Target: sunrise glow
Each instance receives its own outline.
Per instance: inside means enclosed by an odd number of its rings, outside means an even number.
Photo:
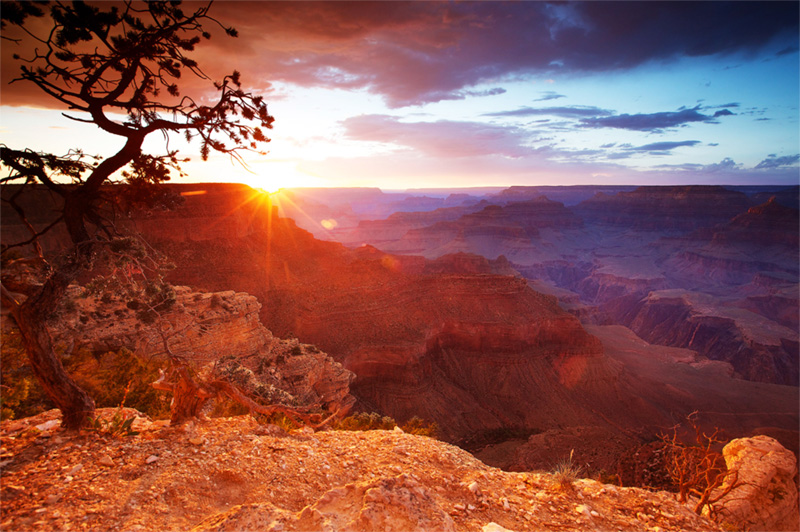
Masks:
[[[799,158],[797,4],[790,2],[573,3],[553,5],[542,2],[392,3],[392,10],[380,3],[280,3],[231,1],[214,4],[215,17],[239,30],[242,46],[231,54],[230,41],[217,34],[194,54],[215,80],[236,68],[247,85],[262,93],[276,119],[265,154],[242,153],[243,166],[224,157],[201,162],[197,147],[174,135],[168,144],[191,158],[183,181],[244,183],[270,192],[288,187],[368,186],[388,189],[543,184],[797,183]],[[105,138],[94,126],[65,119],[52,103],[21,83],[3,86],[3,136],[27,146],[64,154],[79,137],[100,154],[119,148],[119,139]],[[4,80],[16,78],[19,66],[10,56],[20,51],[9,41],[2,49]],[[200,80],[181,80],[185,94],[206,90]],[[151,139],[146,147],[153,152],[165,151],[164,138]]]

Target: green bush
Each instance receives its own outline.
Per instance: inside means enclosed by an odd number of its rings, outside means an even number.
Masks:
[[[374,430],[392,430],[396,425],[395,420],[389,417],[381,415],[377,413],[370,413],[363,412],[346,417],[336,423],[333,427],[337,430],[359,431]]]
[[[438,438],[439,432],[439,427],[437,423],[433,422],[429,422],[418,417],[419,416],[414,416],[401,426],[402,430],[407,433],[417,435],[430,437],[435,439]]]
[[[152,417],[168,417],[169,405],[163,393],[153,388],[150,384],[158,379],[161,365],[157,361],[145,359],[137,356],[125,347],[116,352],[112,351],[98,355],[87,350],[78,350],[75,354],[64,358],[64,366],[79,386],[86,390],[95,401],[98,407],[113,407],[121,405],[124,397],[126,406],[140,411]],[[125,398],[125,389],[129,389]]]

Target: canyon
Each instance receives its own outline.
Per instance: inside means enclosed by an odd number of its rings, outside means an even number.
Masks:
[[[436,198],[347,190],[302,194],[302,190],[269,195],[239,185],[193,184],[166,187],[183,200],[179,208],[140,211],[122,225],[135,230],[176,264],[168,279],[201,290],[252,294],[261,305],[257,317],[274,336],[316,346],[355,376],[350,386],[356,410],[373,411],[404,421],[416,415],[440,424],[443,437],[508,470],[548,467],[571,451],[594,470],[613,470],[619,459],[698,410],[706,425],[724,427],[731,437],[768,433],[794,449],[797,432],[797,271],[796,210],[783,204],[792,194],[781,190],[774,200],[720,187],[549,190],[560,202],[523,187],[504,192],[469,190]],[[25,231],[3,213],[3,240],[20,238]],[[48,249],[57,251],[64,238],[54,231],[45,236]],[[297,222],[280,214],[304,212]],[[326,209],[326,193],[335,198]],[[298,226],[316,226],[314,234]]]

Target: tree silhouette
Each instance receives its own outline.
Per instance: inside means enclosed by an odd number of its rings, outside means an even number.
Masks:
[[[213,150],[241,160],[241,151],[257,151],[260,145],[269,141],[264,132],[274,122],[262,97],[243,91],[238,71],[224,77],[221,82],[213,82],[189,55],[203,40],[211,37],[203,26],[216,25],[233,38],[237,33],[209,15],[210,4],[185,12],[179,2],[136,2],[88,4],[80,1],[47,3],[3,2],[2,16],[3,38],[7,46],[19,46],[20,75],[11,83],[30,83],[66,109],[66,118],[95,125],[103,131],[122,140],[123,147],[106,158],[91,157],[79,148],[63,156],[0,145],[0,161],[4,174],[0,181],[12,193],[2,199],[18,214],[32,235],[24,241],[3,244],[4,253],[16,246],[31,245],[44,265],[44,283],[20,295],[1,283],[2,301],[18,325],[31,365],[45,392],[63,413],[63,427],[78,429],[93,412],[95,402],[68,376],[56,354],[47,327],[47,317],[57,308],[69,285],[111,244],[120,242],[108,205],[116,199],[107,186],[115,182],[126,182],[128,190],[149,190],[169,179],[172,172],[181,172],[177,150],[169,150],[157,156],[142,151],[144,140],[155,133],[183,135],[189,141],[199,141],[203,161]],[[61,210],[38,231],[29,220],[20,200],[23,188],[37,184],[60,198]],[[55,264],[45,263],[39,239],[58,225],[65,228],[72,244],[68,253]],[[183,74],[207,81],[215,97],[210,100],[182,95],[180,85]],[[47,22],[47,31],[40,36],[35,29]]]

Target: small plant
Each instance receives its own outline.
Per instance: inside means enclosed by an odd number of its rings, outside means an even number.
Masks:
[[[287,432],[300,427],[301,426],[294,422],[285,414],[278,412],[266,415],[257,413],[252,413],[257,422],[262,425],[266,425],[268,424],[275,425]]]
[[[405,433],[429,437],[437,439],[440,430],[438,424],[434,422],[429,422],[415,415],[400,427]]]
[[[120,406],[111,419],[105,419],[101,416],[89,417],[87,421],[87,431],[94,432],[100,434],[104,434],[116,437],[133,436],[139,434],[132,429],[132,425],[135,420],[135,416],[125,414]]]
[[[132,429],[132,425],[135,420],[135,416],[131,415],[126,415],[124,411],[124,404],[131,385],[130,380],[125,389],[122,401],[118,407],[110,420],[103,418],[99,415],[93,417],[89,417],[87,421],[87,430],[101,434],[109,435],[115,437],[133,436],[139,434]]]
[[[370,413],[363,412],[346,417],[339,421],[334,427],[337,430],[357,431],[378,430],[392,430],[396,425],[395,420],[389,417],[381,415],[377,413]]]
[[[562,491],[569,491],[573,489],[573,483],[583,475],[583,468],[575,463],[573,459],[574,453],[574,449],[570,451],[569,457],[557,463],[552,472],[555,478],[556,486]]]

